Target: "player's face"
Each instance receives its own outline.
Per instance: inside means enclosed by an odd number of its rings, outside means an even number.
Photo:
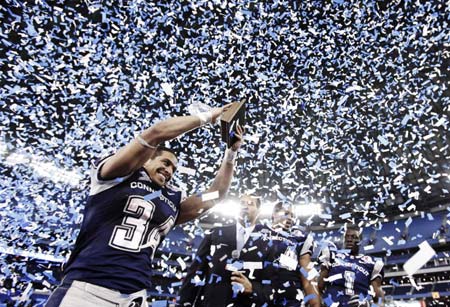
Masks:
[[[286,207],[283,206],[281,209],[273,213],[272,218],[272,223],[274,227],[281,227],[286,231],[290,230],[294,223],[294,215],[292,209],[290,206]]]
[[[250,223],[248,224],[253,224],[256,220],[257,217],[259,213],[259,209],[257,203],[257,199],[248,195],[245,195],[240,198],[240,219],[245,222],[243,223],[245,224]]]
[[[349,249],[353,251],[358,251],[359,249],[360,236],[358,231],[354,229],[349,229],[345,232],[344,239],[344,245],[345,249]]]
[[[176,170],[176,167],[178,162],[176,157],[173,153],[166,151],[160,151],[159,155],[147,161],[145,165],[146,169],[149,173],[151,180],[157,184],[162,187],[166,185],[167,181],[168,183]]]

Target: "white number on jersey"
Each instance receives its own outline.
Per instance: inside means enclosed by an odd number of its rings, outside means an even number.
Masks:
[[[137,215],[137,217],[129,216],[124,217],[122,223],[114,228],[109,244],[111,247],[122,250],[133,252],[140,252],[142,248],[153,247],[153,254],[156,248],[159,244],[161,239],[161,234],[166,235],[172,227],[174,223],[174,218],[171,216],[163,223],[159,227],[152,229],[151,233],[148,236],[147,242],[143,242],[148,230],[148,223],[152,218],[155,211],[155,205],[153,202],[144,200],[142,196],[130,196],[123,212],[130,214]]]
[[[344,272],[345,286],[345,294],[348,295],[354,295],[354,288],[355,276],[355,272],[351,271],[346,271]]]

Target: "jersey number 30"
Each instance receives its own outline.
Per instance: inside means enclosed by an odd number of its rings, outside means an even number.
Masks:
[[[172,227],[174,223],[174,219],[171,215],[164,223],[150,230],[149,229],[149,222],[152,218],[155,211],[155,205],[153,202],[144,200],[142,197],[136,196],[131,196],[128,200],[123,212],[134,216],[126,216],[120,225],[115,226],[110,240],[109,245],[117,249],[133,252],[139,252],[144,248],[151,247],[154,253],[161,240],[162,236],[166,235]]]

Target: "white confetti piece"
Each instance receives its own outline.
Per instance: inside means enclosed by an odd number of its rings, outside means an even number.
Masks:
[[[393,240],[394,237],[382,237],[383,240],[390,246],[392,246],[394,244],[392,240]]]
[[[367,245],[363,247],[364,251],[373,250],[375,248],[374,245]]]
[[[412,276],[434,256],[436,255],[436,253],[432,247],[431,247],[427,241],[423,241],[423,242],[419,244],[419,251],[414,254],[411,258],[407,260],[403,266],[403,267],[406,272],[408,276]]]
[[[313,280],[317,277],[319,276],[319,272],[314,268],[313,268],[308,271],[308,275],[307,279],[309,280]]]
[[[181,266],[181,270],[184,271],[185,271],[185,270],[187,266],[184,260],[180,257],[179,256],[176,260],[180,265]]]
[[[410,226],[413,220],[410,216],[405,222],[405,227],[409,227],[409,224]]]
[[[338,216],[342,219],[346,219],[351,218],[351,213],[345,213]]]
[[[174,92],[173,91],[173,86],[175,85],[168,83],[161,83],[161,87],[165,93],[169,96],[173,96]]]
[[[342,274],[340,272],[339,274],[335,274],[324,279],[324,280],[328,282],[332,282],[343,278]]]
[[[180,166],[178,166],[177,170],[181,173],[183,173],[191,176],[195,176],[196,171],[194,169],[186,167]]]
[[[282,267],[292,271],[293,269],[294,271],[297,267],[298,263],[297,259],[295,259],[284,254],[281,254],[280,257],[279,262]]]
[[[318,216],[322,219],[332,219],[332,215],[330,214],[321,214]]]
[[[206,193],[202,194],[201,197],[201,198],[203,202],[217,199],[219,198],[219,191],[213,191],[215,192]]]

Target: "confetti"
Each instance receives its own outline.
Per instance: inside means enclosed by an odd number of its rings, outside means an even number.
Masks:
[[[343,278],[342,274],[334,274],[336,275],[328,276],[330,277],[323,279],[328,282],[332,282],[336,280],[342,279]]]
[[[384,7],[381,24],[378,5],[351,6],[348,2],[337,0],[328,3],[320,10],[311,2],[284,2],[255,4],[230,0],[223,7],[210,0],[189,5],[175,0],[168,6],[161,3],[140,1],[125,6],[89,1],[63,7],[38,0],[23,7],[10,4],[1,7],[0,40],[4,50],[0,58],[2,87],[0,91],[0,179],[1,237],[13,249],[2,249],[2,255],[32,256],[50,262],[61,261],[68,255],[83,217],[83,205],[89,193],[89,162],[110,154],[129,142],[137,132],[164,118],[189,114],[189,106],[201,103],[210,107],[217,107],[243,98],[248,99],[246,146],[241,152],[231,190],[239,193],[251,187],[264,199],[311,203],[321,202],[323,214],[306,219],[307,225],[332,227],[347,219],[362,219],[364,223],[385,217],[383,211],[408,214],[425,210],[429,199],[440,201],[449,196],[449,122],[448,77],[441,64],[447,55],[443,46],[448,39],[448,31],[439,2],[413,1],[404,6],[390,5]],[[223,156],[219,127],[205,127],[185,134],[170,143],[191,169],[175,173],[172,183],[192,195],[208,189]],[[370,252],[397,250],[398,246],[381,239],[396,234],[388,221],[386,231]],[[176,248],[186,251],[187,241],[177,241],[176,236],[160,246],[166,251]],[[430,226],[404,243],[417,245],[420,235],[427,240],[437,230]],[[203,236],[199,225],[185,230],[196,238]],[[426,214],[428,220],[440,225],[441,214]],[[225,224],[230,221],[217,215],[212,224]],[[414,216],[408,226],[413,230],[420,221]],[[28,290],[25,296],[16,295],[25,300],[33,294]],[[336,231],[329,237],[338,238]]]
[[[436,253],[432,247],[431,247],[427,241],[423,241],[423,242],[419,244],[419,251],[417,252],[409,259],[404,263],[403,267],[407,274],[410,276],[414,275],[419,269],[429,261],[432,257],[436,255]]]
[[[150,194],[144,196],[144,199],[147,201],[149,201],[156,198],[160,197],[162,195],[162,191],[160,190],[158,190]]]
[[[201,195],[201,198],[203,202],[211,200],[218,199],[219,197],[219,191],[213,191],[215,192],[206,193]]]
[[[196,171],[194,169],[181,166],[177,166],[179,167],[177,168],[180,173],[183,173],[191,176],[195,176]]]

